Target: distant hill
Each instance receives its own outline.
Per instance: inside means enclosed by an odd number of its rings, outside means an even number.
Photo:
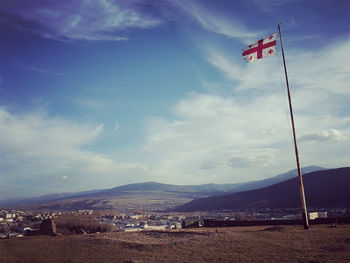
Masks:
[[[298,182],[298,178],[294,178],[265,188],[236,193],[217,196],[194,200],[177,208],[176,211],[200,211],[225,209],[278,208],[287,208],[300,207],[300,199]],[[303,178],[307,204],[310,207],[350,207],[350,167],[344,168],[332,169],[313,172],[304,174]]]
[[[131,184],[108,189],[89,191],[76,193],[51,194],[34,198],[20,199],[4,200],[0,202],[1,206],[7,208],[16,208],[36,210],[66,210],[89,209],[99,210],[118,209],[119,211],[142,210],[158,210],[171,208],[178,205],[186,203],[194,199],[225,193],[221,188],[227,188],[227,185],[218,185],[212,184],[187,186],[164,184],[153,182],[147,182],[143,183]]]
[[[62,210],[89,209],[117,209],[122,210],[135,209],[150,210],[167,209],[184,204],[194,199],[204,198],[217,195],[221,195],[259,188],[271,185],[275,183],[283,181],[296,176],[297,172],[296,169],[283,174],[270,178],[259,181],[253,181],[244,183],[230,184],[214,184],[192,185],[175,185],[152,182],[137,183],[120,186],[114,188],[73,193],[51,194],[33,198],[5,200],[0,201],[0,205],[4,207],[26,207],[32,209]],[[302,169],[304,172],[325,169],[317,166],[310,166]]]
[[[227,184],[218,184],[210,183],[212,184],[192,185],[177,185],[165,184],[154,182],[148,182],[131,184],[120,186],[110,189],[103,190],[95,194],[108,195],[117,195],[122,194],[126,192],[133,191],[151,191],[174,192],[182,192],[187,193],[191,195],[214,195],[217,193],[222,193],[229,192],[231,193],[260,188],[278,183],[289,179],[297,176],[297,170],[293,169],[285,173],[269,178],[261,180],[244,182],[245,183]],[[325,170],[325,168],[317,166],[308,166],[302,169],[302,173],[305,173],[313,171]]]

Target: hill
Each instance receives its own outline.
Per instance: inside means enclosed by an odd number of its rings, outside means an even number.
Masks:
[[[42,262],[49,263],[76,262],[92,263],[97,262],[113,263],[140,262],[170,262],[174,263],[191,262],[254,262],[269,263],[274,262],[283,263],[316,262],[320,263],[333,262],[349,262],[350,256],[350,225],[340,225],[336,228],[330,228],[325,225],[313,226],[307,231],[303,230],[301,226],[286,226],[278,228],[268,227],[252,227],[185,229],[162,231],[116,232],[82,235],[55,236],[57,237],[42,236],[15,238],[0,240],[0,254],[1,262],[12,263]]]
[[[285,173],[269,178],[261,180],[251,181],[240,184],[239,185],[233,192],[238,192],[256,189],[262,188],[282,182],[292,178],[297,177],[298,173],[296,168]],[[317,171],[325,170],[326,168],[321,167],[317,166],[309,166],[301,168],[302,174]]]
[[[218,196],[214,196],[206,198],[194,200],[177,208],[177,211],[198,211],[226,209],[279,208],[291,208],[300,206],[300,200],[298,184],[298,178],[294,178],[265,188]],[[344,168],[325,170],[308,173],[303,176],[307,205],[310,207],[350,207],[350,167]]]

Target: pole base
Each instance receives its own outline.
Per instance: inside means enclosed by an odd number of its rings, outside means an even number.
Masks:
[[[309,229],[309,226],[307,216],[304,212],[303,214],[303,221],[304,229],[307,230]]]

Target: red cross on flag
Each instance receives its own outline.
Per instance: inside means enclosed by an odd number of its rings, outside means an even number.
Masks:
[[[250,45],[247,47],[243,49],[242,57],[248,62],[252,62],[258,59],[268,56],[276,55],[276,37],[277,33],[274,33],[269,36],[263,39],[262,39],[255,43]]]

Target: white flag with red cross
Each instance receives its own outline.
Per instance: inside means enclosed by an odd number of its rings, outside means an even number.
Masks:
[[[258,59],[268,56],[276,55],[276,37],[277,33],[274,33],[269,36],[263,39],[262,39],[255,43],[250,45],[247,47],[243,49],[242,57],[248,62],[252,62]]]

